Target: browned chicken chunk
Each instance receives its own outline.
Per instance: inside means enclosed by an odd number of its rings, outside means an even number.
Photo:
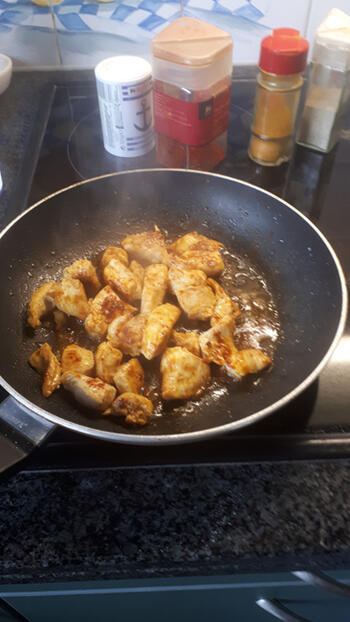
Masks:
[[[75,317],[81,320],[85,320],[89,311],[89,305],[83,285],[78,279],[68,278],[63,278],[61,282],[55,289],[53,296],[57,308],[68,315]]]
[[[103,277],[105,282],[109,285],[128,301],[136,300],[138,289],[138,283],[131,270],[118,260],[113,258],[106,266],[103,271]]]
[[[206,384],[210,377],[210,369],[209,365],[186,349],[181,347],[174,347],[172,348],[167,348],[161,359],[162,385],[162,398],[166,400],[181,399],[187,399],[197,394]]]
[[[119,247],[112,246],[105,249],[102,255],[101,260],[101,265],[102,271],[108,263],[113,259],[117,259],[127,267],[129,262],[128,260],[128,256],[125,250]]]
[[[118,397],[112,404],[112,413],[118,415],[125,416],[125,423],[140,425],[145,425],[150,419],[153,409],[153,404],[148,398],[131,392],[125,392]]]
[[[168,270],[166,265],[162,264],[151,264],[145,270],[144,281],[141,300],[141,313],[149,314],[158,306],[162,304],[167,290],[167,282]]]
[[[66,325],[67,321],[67,317],[65,313],[64,313],[58,309],[54,309],[53,311],[53,315],[55,326],[56,331],[62,331]]]
[[[103,339],[107,332],[108,327],[114,320],[122,318],[125,319],[131,316],[132,313],[136,312],[136,308],[135,308],[121,300],[117,294],[113,290],[110,286],[106,286],[99,292],[90,304],[90,310],[85,322],[85,328],[88,334],[93,338],[99,340]]]
[[[209,319],[213,314],[215,303],[215,296],[212,290],[206,283],[207,278],[204,272],[199,270],[184,270],[172,267],[169,271],[169,281],[173,292],[174,292],[181,307],[190,319],[205,320]]]
[[[61,376],[61,367],[56,357],[52,351],[51,346],[47,343],[45,343],[29,357],[29,364],[37,371],[44,376],[42,387],[42,392],[45,397],[49,397],[55,389],[56,389],[60,386]]]
[[[116,388],[104,382],[99,378],[92,378],[83,374],[67,372],[62,375],[62,384],[66,390],[72,393],[77,401],[87,408],[100,411],[104,411],[110,406],[116,395]]]
[[[90,376],[93,374],[95,364],[93,352],[87,349],[74,344],[70,344],[63,350],[61,359],[62,373],[68,372],[84,374]]]
[[[252,349],[238,351],[234,344],[233,338],[234,320],[226,318],[220,321],[211,328],[200,335],[200,345],[203,359],[208,362],[212,362],[223,366],[228,374],[238,379],[249,373],[255,373],[262,370],[271,364],[271,359],[261,351]]]
[[[174,326],[180,315],[180,309],[173,305],[172,304],[166,303],[155,308],[148,317],[146,325],[144,329],[143,335],[141,352],[146,359],[150,360],[163,352],[166,346]]]
[[[134,358],[121,365],[116,371],[113,378],[114,383],[120,393],[130,392],[135,393],[139,393],[144,383],[144,372],[142,367],[138,360]]]
[[[174,330],[171,335],[170,341],[171,345],[177,346],[185,348],[193,354],[199,357],[201,356],[201,353],[199,343],[199,334],[193,331],[185,332],[176,331]]]
[[[41,318],[47,313],[55,308],[55,302],[53,296],[55,290],[57,286],[57,283],[50,281],[40,286],[32,295],[28,307],[27,323],[33,328],[41,326]]]
[[[127,317],[124,322],[114,322],[109,326],[107,338],[114,346],[120,348],[123,353],[133,356],[139,356],[141,352],[143,334],[147,318],[146,314],[139,314],[132,317]]]
[[[80,280],[84,285],[90,285],[91,293],[95,293],[101,288],[101,284],[98,277],[95,269],[91,261],[84,259],[86,260],[78,260],[63,270],[63,276],[67,278],[71,278]]]
[[[119,367],[123,356],[122,352],[107,342],[101,342],[98,347],[95,355],[96,365],[96,375],[105,382],[109,384],[113,384],[113,379],[114,375]]]
[[[135,299],[139,300],[141,298],[143,286],[144,278],[144,274],[145,270],[141,264],[134,260],[132,260],[129,267],[136,281],[137,286],[136,288],[135,295]]]
[[[159,231],[154,231],[152,232],[145,232],[127,236],[122,242],[122,247],[138,261],[142,263],[163,263],[168,264],[168,254],[166,248],[164,235]]]
[[[207,282],[214,292],[215,296],[215,305],[214,309],[213,314],[210,321],[212,327],[218,322],[222,320],[227,316],[235,319],[241,315],[241,312],[238,306],[229,296],[225,291],[223,287],[213,279],[209,278]]]
[[[219,249],[222,245],[217,242],[195,232],[184,235],[169,247],[170,261],[170,266],[185,269],[194,269],[203,270],[209,276],[213,276],[218,274],[224,270],[224,264]]]

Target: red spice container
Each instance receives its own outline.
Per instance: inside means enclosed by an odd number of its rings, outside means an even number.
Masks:
[[[157,159],[161,165],[168,167],[212,170],[226,155],[232,67],[232,37],[224,31],[200,20],[184,17],[176,20],[152,39],[153,90]]]

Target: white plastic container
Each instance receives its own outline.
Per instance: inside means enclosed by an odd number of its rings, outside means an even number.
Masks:
[[[308,90],[297,136],[297,143],[322,152],[328,152],[333,148],[340,136],[344,115],[350,99],[350,16],[337,9],[333,9],[317,30],[313,51]]]
[[[134,157],[146,154],[154,148],[151,66],[145,59],[132,56],[117,56],[105,59],[96,66],[95,71],[104,145],[106,150],[113,155],[124,157]]]

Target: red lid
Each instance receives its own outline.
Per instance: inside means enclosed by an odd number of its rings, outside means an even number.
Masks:
[[[307,40],[300,36],[300,31],[290,28],[280,28],[274,30],[272,35],[266,37],[262,40],[259,64],[260,69],[269,73],[281,75],[285,75],[301,73],[305,69],[309,44]]]

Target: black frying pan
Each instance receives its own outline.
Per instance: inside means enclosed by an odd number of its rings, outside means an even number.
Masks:
[[[1,292],[0,323],[2,339],[0,358],[1,383],[14,398],[33,411],[51,421],[94,436],[129,443],[165,443],[195,440],[250,424],[274,411],[295,397],[315,379],[328,360],[343,330],[346,313],[346,291],[344,278],[336,256],[327,241],[312,224],[288,204],[269,193],[244,182],[218,175],[180,170],[146,170],[120,173],[87,181],[52,195],[28,210],[7,227],[0,238]],[[26,304],[35,288],[42,281],[60,279],[62,268],[78,258],[89,257],[128,233],[151,229],[155,223],[175,235],[195,230],[211,236],[242,254],[247,254],[266,276],[275,295],[284,336],[277,345],[273,368],[254,389],[237,391],[237,385],[232,381],[232,390],[219,397],[208,398],[190,408],[171,409],[163,416],[155,417],[148,426],[138,430],[127,429],[112,418],[98,418],[79,409],[63,390],[57,391],[47,400],[41,395],[39,378],[26,362],[39,341],[45,341],[44,332],[29,336],[24,329]]]

